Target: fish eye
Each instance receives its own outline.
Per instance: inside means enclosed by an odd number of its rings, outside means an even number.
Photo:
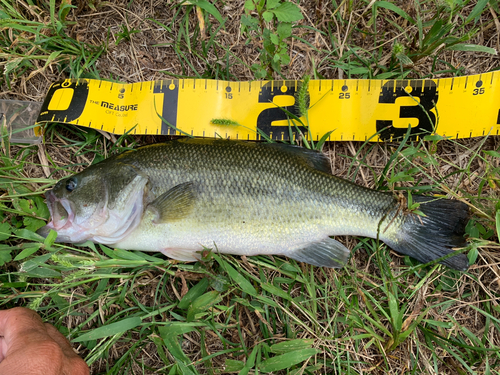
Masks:
[[[74,178],[70,178],[67,182],[66,185],[66,190],[70,192],[71,192],[77,187],[77,183],[75,179]]]

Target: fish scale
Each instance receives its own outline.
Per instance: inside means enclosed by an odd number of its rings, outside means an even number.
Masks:
[[[395,250],[424,262],[430,261],[451,253],[454,246],[464,244],[463,224],[468,214],[466,205],[457,201],[415,196],[413,201],[421,203],[421,209],[427,216],[421,218],[400,208],[400,203],[392,194],[368,189],[332,175],[329,163],[323,154],[295,146],[208,139],[183,139],[143,147],[112,157],[60,182],[49,194],[49,209],[61,211],[60,205],[75,207],[86,206],[85,213],[101,204],[103,197],[96,195],[96,186],[88,186],[90,181],[101,181],[109,197],[108,214],[115,222],[106,224],[110,228],[119,228],[121,224],[126,230],[97,236],[93,231],[79,228],[58,229],[58,240],[72,242],[74,238],[83,238],[105,243],[124,249],[159,251],[175,259],[190,261],[199,259],[201,250],[210,249],[224,253],[246,255],[269,254],[283,255],[318,266],[341,267],[348,259],[350,251],[330,236],[339,235],[357,235],[381,239]],[[464,254],[458,254],[442,262],[454,268],[465,269],[469,264]],[[54,220],[40,233],[44,234],[52,227],[61,227]],[[65,187],[70,178],[76,188],[69,193]],[[444,217],[443,212],[456,211],[455,217]],[[428,239],[430,233],[437,238]]]

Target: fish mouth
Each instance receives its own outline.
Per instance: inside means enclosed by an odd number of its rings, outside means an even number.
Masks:
[[[139,224],[142,219],[144,188],[148,180],[139,175],[134,179],[132,188],[125,189],[126,201],[117,207],[108,208],[108,190],[105,190],[102,199],[86,203],[74,197],[60,196],[52,190],[46,192],[45,196],[51,219],[48,224],[38,230],[38,234],[46,238],[52,230],[57,232],[56,242],[80,244],[88,240],[104,244],[113,244],[120,241],[131,233]]]
[[[60,231],[69,228],[73,225],[74,215],[74,211],[71,206],[72,206],[71,202],[65,198],[58,199],[52,191],[48,191],[46,194],[46,201],[51,217],[51,221],[45,226],[39,229],[36,233],[44,237],[47,237],[51,230]],[[56,241],[59,242],[66,242],[68,238],[66,236],[58,234]]]

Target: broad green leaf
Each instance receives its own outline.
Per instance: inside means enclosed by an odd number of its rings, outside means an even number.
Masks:
[[[165,338],[162,334],[162,338],[164,342],[166,347],[172,356],[177,360],[178,364],[179,364],[179,362],[186,364],[190,363],[190,361],[183,351],[180,345],[178,336],[166,335]]]
[[[61,3],[60,8],[58,14],[59,19],[63,22],[67,21],[66,20],[67,15],[71,9],[76,8],[78,8],[76,6],[72,5],[71,4],[71,0],[62,0]]]
[[[35,268],[41,265],[44,265],[47,260],[51,258],[52,254],[47,254],[41,255],[24,262],[21,266],[21,271],[23,272],[27,272],[34,268]]]
[[[28,272],[27,270],[26,274],[31,277],[44,278],[57,278],[61,277],[61,273],[57,271],[50,268],[37,266],[38,267],[31,268]]]
[[[311,348],[307,349],[304,349],[291,352],[270,358],[262,362],[259,367],[259,371],[266,373],[288,369],[294,365],[299,364],[308,359],[312,356],[320,352],[319,350]]]
[[[488,151],[483,151],[483,153],[485,153],[487,155],[494,157],[500,158],[500,153],[498,151],[492,150],[486,150]]]
[[[100,249],[109,257],[113,259],[119,259],[118,256],[118,254],[108,247],[101,244],[99,244]],[[82,246],[95,246],[94,244],[89,241],[85,242],[87,243],[82,244]]]
[[[40,246],[36,246],[34,247],[30,247],[23,250],[13,259],[16,261],[22,260],[24,259],[35,253],[35,252],[39,250]]]
[[[256,357],[260,357],[260,353],[262,344],[257,344],[253,349],[250,355],[247,359],[244,367],[239,373],[239,375],[247,375],[254,366],[255,364]]]
[[[50,213],[46,204],[43,198],[39,196],[36,196],[32,198],[35,203],[36,207],[36,213],[38,217],[43,218],[48,220],[50,216]]]
[[[273,9],[277,7],[279,5],[280,1],[281,0],[267,0],[266,4],[266,8],[269,9]]]
[[[63,51],[53,51],[49,56],[44,66],[45,67],[49,66],[53,61],[57,59],[62,52]]]
[[[281,40],[289,37],[292,35],[292,24],[288,22],[280,22],[277,27],[277,32]]]
[[[282,289],[268,283],[262,283],[260,287],[273,295],[280,297],[286,300],[290,300],[292,299],[290,295]]]
[[[53,243],[55,242],[57,237],[57,233],[56,231],[51,229],[49,233],[43,242],[43,243],[45,246],[46,247],[50,247],[55,244]]]
[[[257,295],[257,292],[250,282],[242,275],[238,272],[230,265],[226,262],[225,268],[230,277],[231,277],[241,289],[243,291],[248,294],[255,296]]]
[[[12,261],[11,250],[0,250],[0,266],[2,266],[6,263]]]
[[[287,51],[285,50],[279,54],[279,55],[281,62],[282,65],[288,65],[290,62],[291,61]],[[303,142],[305,143],[306,141],[304,138]]]
[[[141,325],[142,321],[140,317],[131,317],[126,319],[103,326],[97,328],[80,336],[73,340],[73,342],[79,342],[95,340],[111,336],[125,332]]]
[[[19,230],[14,230],[15,235],[23,239],[24,239],[37,242],[42,242],[46,239],[44,237],[32,231],[25,229],[17,229]]]
[[[139,260],[144,260],[144,258],[130,251],[119,249],[117,248],[112,251],[121,259],[132,260],[136,261]]]
[[[253,1],[254,0],[246,0],[244,4],[244,8],[247,10],[251,11],[255,9],[255,5]]]
[[[371,338],[374,336],[370,333],[366,333],[368,334],[362,334],[349,336],[350,339],[353,340],[359,340],[364,339]]]
[[[355,68],[349,69],[349,73],[352,75],[360,75],[365,74],[369,72],[369,69],[365,67],[353,67]],[[391,72],[390,74],[392,74]]]
[[[170,361],[165,353],[164,348],[164,344],[163,340],[159,337],[155,335],[151,335],[148,337],[152,340],[156,347],[157,353],[160,358],[165,366],[169,366],[171,364]]]
[[[270,35],[270,39],[273,44],[278,45],[280,41],[279,37],[275,33],[271,33]]]
[[[413,61],[404,53],[399,53],[397,54],[396,55],[397,60],[398,59],[401,64],[406,65],[413,65]]]
[[[0,223],[0,241],[4,241],[10,238],[11,230],[11,229],[10,225],[6,222],[4,223]]]
[[[394,329],[399,332],[401,329],[401,325],[402,323],[400,318],[399,303],[399,302],[392,293],[388,292],[389,305],[389,309],[392,322]]]
[[[256,297],[259,301],[268,306],[274,307],[278,308],[279,306],[276,302],[267,297],[260,295],[256,296]]]
[[[226,359],[225,362],[225,369],[224,367],[225,372],[236,372],[240,371],[245,367],[245,363],[243,361],[228,359]]]
[[[221,301],[222,297],[218,291],[210,291],[199,297],[194,301],[193,301],[188,310],[187,319],[188,321],[192,321],[194,319],[195,315],[207,311],[211,307]]]
[[[270,11],[265,11],[262,15],[262,16],[266,22],[271,22],[273,20],[274,16],[274,14]]]
[[[190,366],[183,362],[178,362],[177,365],[179,371],[177,372],[176,373],[176,374],[183,375],[199,375],[199,373],[194,369],[192,365]],[[190,361],[189,361],[186,363],[190,363]]]
[[[279,22],[294,22],[303,19],[303,16],[298,6],[293,3],[287,2],[282,4],[271,11],[275,15]]]
[[[18,202],[19,207],[27,214],[32,215],[34,214],[33,206],[32,205],[32,201],[27,199],[19,199]]]
[[[132,251],[132,255],[133,254],[143,260],[146,260],[152,262],[164,262],[164,259],[153,256],[141,251]]]
[[[272,345],[270,348],[271,352],[278,354],[283,354],[294,351],[309,348],[314,344],[314,339],[297,339],[293,340],[287,341]]]
[[[469,264],[471,265],[476,263],[479,253],[478,249],[476,244],[473,243],[471,246],[471,250],[467,253],[467,256],[469,260]],[[497,227],[497,232],[498,230],[498,225]]]
[[[9,59],[5,65],[4,72],[5,75],[7,75],[16,69],[23,63],[23,58],[21,57],[17,57],[19,58],[13,58]]]
[[[209,282],[207,278],[203,278],[205,279],[200,280],[200,282],[190,289],[189,290],[183,298],[182,298],[177,307],[181,309],[185,309],[189,307],[190,304],[204,293],[208,287]]]
[[[488,4],[490,0],[478,0],[476,4],[464,23],[466,24],[472,21],[477,22],[479,18]]]
[[[424,322],[430,325],[446,329],[450,329],[453,327],[453,323],[451,322],[446,322],[428,319],[423,319]]]
[[[159,327],[158,329],[160,336],[164,339],[167,337],[172,337],[182,335],[194,331],[198,327],[206,325],[202,323],[195,323],[177,322],[173,322],[163,326]]]
[[[446,49],[451,50],[459,51],[474,52],[481,52],[488,53],[493,55],[497,55],[497,53],[496,49],[480,45],[471,44],[467,44],[463,43],[465,44],[457,44],[446,48]]]
[[[379,8],[384,8],[393,12],[399,15],[411,23],[414,24],[417,22],[402,9],[396,5],[390,2],[386,1],[377,1],[374,3],[374,7]]]
[[[69,306],[69,302],[64,298],[58,295],[60,294],[56,293],[52,293],[51,292],[50,297],[54,303],[56,308],[59,310],[62,310],[68,307]]]
[[[39,219],[38,219],[31,217],[24,217],[23,220],[23,224],[27,227],[25,228],[33,232],[36,232],[37,230],[45,225],[45,222]]]
[[[244,32],[249,30],[256,29],[258,26],[258,20],[250,16],[244,15],[242,15],[241,20],[242,29]]]
[[[198,6],[213,16],[222,24],[225,22],[220,13],[214,5],[206,0],[190,0],[190,4],[191,3]]]

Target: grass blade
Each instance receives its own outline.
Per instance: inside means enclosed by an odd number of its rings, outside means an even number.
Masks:
[[[116,322],[103,326],[97,328],[80,336],[73,340],[73,342],[82,342],[95,340],[124,333],[142,324],[142,319],[138,317],[130,317],[132,318],[127,318],[120,321]]]

